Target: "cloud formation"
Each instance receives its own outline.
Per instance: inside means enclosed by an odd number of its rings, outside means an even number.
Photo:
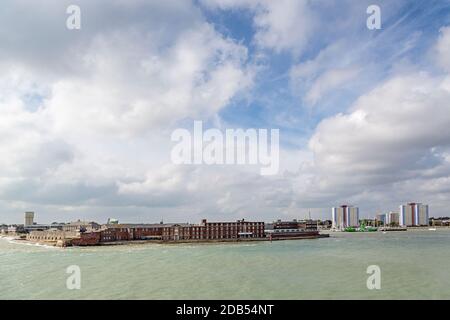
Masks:
[[[321,120],[309,142],[309,148],[314,156],[314,161],[305,170],[304,174],[314,172],[302,195],[306,200],[312,192],[330,194],[342,201],[349,199],[372,201],[364,194],[373,193],[373,199],[387,203],[395,201],[421,201],[434,204],[439,210],[449,204],[446,195],[448,191],[448,175],[450,171],[449,155],[450,147],[450,85],[450,75],[445,73],[433,76],[426,72],[418,72],[395,75],[357,99],[349,111]],[[439,65],[448,58],[444,50],[447,33],[444,27],[434,49],[441,53],[434,62]]]
[[[404,1],[386,4],[386,28],[378,35],[368,34],[365,25],[365,3],[291,0],[279,2],[262,0],[144,1],[78,1],[82,11],[82,30],[70,31],[65,28],[65,10],[71,1],[7,1],[8,11],[0,11],[0,152],[0,222],[17,222],[23,210],[36,210],[40,221],[67,220],[81,218],[103,220],[112,215],[124,221],[195,221],[203,217],[215,219],[303,217],[311,210],[316,217],[327,218],[330,206],[342,201],[361,205],[365,216],[379,210],[393,210],[400,202],[412,200],[428,202],[436,215],[445,214],[450,186],[450,119],[448,115],[450,96],[450,28],[442,23],[430,31],[416,30],[407,14],[395,16]],[[220,129],[243,127],[281,128],[281,174],[271,177],[260,177],[257,168],[242,166],[176,166],[170,163],[171,133],[177,127],[192,127],[192,120],[201,120]],[[233,32],[234,23],[243,21],[250,26],[248,43]],[[264,111],[274,116],[264,120]],[[347,21],[348,12],[357,18]],[[398,43],[399,50],[387,49]],[[234,123],[227,113],[234,113]]]

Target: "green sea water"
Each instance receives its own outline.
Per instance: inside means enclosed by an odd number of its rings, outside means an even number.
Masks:
[[[233,244],[169,245],[152,244],[86,248],[69,248],[63,249],[13,243],[0,238],[0,299],[7,299],[450,299],[450,230],[424,231],[357,233],[332,233],[330,238],[321,239]],[[77,264],[81,271],[81,290],[68,290],[66,286],[66,267]],[[366,272],[369,265],[378,265],[381,270],[381,290],[369,290],[365,284],[369,276]]]

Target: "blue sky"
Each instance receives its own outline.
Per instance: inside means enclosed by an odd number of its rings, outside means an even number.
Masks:
[[[341,112],[345,112],[359,96],[387,78],[399,64],[406,63],[426,69],[433,69],[426,60],[429,49],[438,36],[441,27],[450,23],[449,4],[444,1],[389,1],[379,2],[382,12],[382,30],[371,31],[366,28],[367,15],[364,10],[372,1],[361,1],[357,6],[360,12],[359,16],[347,13],[357,11],[336,2],[331,6],[318,4],[321,20],[332,27],[320,27],[317,35],[313,36],[302,54],[297,56],[288,50],[277,52],[270,50],[261,50],[254,42],[254,29],[252,25],[253,14],[246,8],[226,10],[204,10],[206,17],[216,28],[237,41],[244,43],[249,50],[249,56],[264,54],[264,65],[253,88],[252,99],[236,100],[220,113],[226,121],[246,127],[271,126],[276,115],[287,113],[296,126],[283,126],[284,122],[276,124],[294,135],[309,136],[322,118]],[[290,70],[295,65],[312,59],[329,46],[341,42],[354,46],[343,48],[336,60],[351,60],[347,63],[364,67],[363,74],[357,80],[344,88],[331,92],[312,109],[302,101],[302,88],[291,88]],[[351,27],[332,32],[333,20],[352,20]],[[276,103],[276,107],[268,109],[267,102]],[[414,42],[409,48],[407,44]]]
[[[270,127],[274,125],[274,119],[281,115],[289,118],[289,122],[276,122],[276,127],[283,127],[284,137],[294,135],[297,142],[296,147],[305,145],[317,124],[324,118],[340,112],[345,112],[359,96],[387,78],[400,63],[407,63],[429,69],[426,56],[431,45],[436,39],[442,26],[449,23],[449,9],[446,1],[391,1],[379,2],[382,12],[382,30],[369,31],[366,27],[367,14],[364,9],[373,2],[363,1],[357,5],[358,9],[353,9],[338,2],[331,5],[318,5],[321,22],[331,27],[321,26],[320,31],[312,39],[301,55],[294,55],[288,50],[277,52],[270,50],[261,50],[254,42],[253,14],[246,8],[223,10],[204,10],[206,17],[220,31],[238,41],[244,43],[249,50],[249,56],[264,54],[264,61],[262,69],[259,73],[250,99],[237,99],[221,112],[221,116],[227,121],[236,125],[246,127]],[[338,90],[334,90],[312,108],[303,102],[304,89],[291,87],[290,70],[295,65],[312,59],[329,46],[340,42],[352,45],[351,50],[345,46],[336,58],[337,62],[348,59],[350,64],[361,66],[363,74],[355,81]],[[352,20],[351,27],[333,31],[334,20]],[[288,146],[292,143],[292,139],[286,139],[284,143]],[[349,14],[359,10],[359,15]],[[406,47],[403,52],[398,52],[401,47]],[[408,48],[408,42],[415,42]]]
[[[450,215],[450,111],[450,1],[436,1],[264,0],[126,1],[76,1],[81,10],[81,30],[68,30],[66,9],[73,1],[7,1],[0,19],[0,222],[17,222],[24,211],[33,210],[41,222],[72,220],[80,218],[104,222],[109,216],[132,222],[179,221],[195,222],[205,217],[212,220],[302,218],[310,212],[317,218],[329,218],[331,206],[348,203],[360,206],[362,216],[371,217],[377,213],[396,210],[401,203],[412,201],[429,203],[432,216]],[[280,173],[274,176],[262,178],[253,167],[177,166],[170,161],[171,133],[178,128],[192,128],[194,119],[204,121],[205,127],[230,128],[263,128],[280,130]],[[366,8],[373,3],[381,8],[381,30],[368,30]]]

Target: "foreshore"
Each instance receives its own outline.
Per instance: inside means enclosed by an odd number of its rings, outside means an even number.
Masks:
[[[274,241],[297,240],[307,240],[323,238],[328,238],[330,235],[327,233],[323,234],[305,235],[299,236],[271,238],[267,237],[261,238],[248,238],[230,239],[196,240],[181,240],[175,241],[153,240],[130,240],[122,241],[102,242],[96,245],[93,245],[89,247],[111,246],[145,244],[162,244],[166,245],[189,244],[201,244],[238,243],[244,243],[268,241],[270,242]],[[64,247],[68,247],[63,245],[58,245],[58,241],[32,241],[19,237],[21,236],[0,235],[0,237],[20,244],[36,244],[45,246]],[[87,247],[86,245],[81,247]]]

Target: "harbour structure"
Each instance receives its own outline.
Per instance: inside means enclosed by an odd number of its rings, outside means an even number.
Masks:
[[[355,227],[353,228],[359,227],[359,208],[354,206],[348,205],[342,205],[339,207],[332,207],[332,229],[341,230],[350,227]]]
[[[406,204],[400,205],[399,216],[399,225],[404,227],[419,226],[428,226],[429,222],[429,209],[428,205],[423,205],[425,204],[411,202]]]
[[[293,229],[310,230],[314,230],[314,231],[318,229],[318,222],[319,221],[310,219],[304,220],[300,220],[294,219],[290,221],[283,221],[279,219],[270,224],[267,224],[266,229],[266,230],[271,228],[280,230],[287,229]]]
[[[265,234],[272,240],[283,238],[314,237],[319,236],[318,225],[318,221],[309,219],[300,221],[295,219],[291,221],[286,221],[278,220],[266,225]]]

